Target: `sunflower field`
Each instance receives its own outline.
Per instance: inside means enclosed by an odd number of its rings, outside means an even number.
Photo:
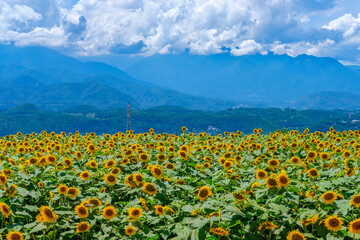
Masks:
[[[293,240],[316,239],[360,239],[360,174],[358,169],[360,162],[360,134],[358,130],[341,132],[331,129],[326,132],[277,131],[264,135],[261,129],[254,129],[254,134],[244,135],[239,131],[212,136],[205,133],[193,134],[184,127],[181,135],[157,134],[151,128],[149,132],[136,134],[132,132],[98,135],[91,133],[84,135],[63,132],[59,134],[45,132],[5,136],[0,139],[1,160],[0,169],[0,216],[1,220],[0,239],[14,240],[31,239],[207,239],[282,239]]]

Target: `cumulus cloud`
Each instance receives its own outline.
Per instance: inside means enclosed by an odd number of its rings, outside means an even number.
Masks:
[[[232,49],[231,50],[230,52],[234,55],[236,56],[253,54],[254,53],[261,52],[262,47],[260,44],[253,40],[244,40],[239,46]],[[262,52],[262,53],[266,54],[266,50],[265,52]]]
[[[343,16],[331,21],[329,24],[324,26],[323,28],[342,32],[343,36],[343,43],[346,44],[360,44],[360,14],[356,17],[354,17],[350,14],[346,14]]]
[[[239,55],[259,53],[264,54],[270,51],[280,54],[284,53],[294,56],[305,53],[321,56],[330,55],[341,51],[341,47],[344,42],[355,44],[359,39],[359,17],[347,15],[337,19],[330,19],[331,15],[341,4],[344,0],[316,0],[312,1],[294,0],[189,0],[185,1],[171,0],[123,0],[119,1],[107,0],[98,1],[80,0],[0,0],[0,11],[11,13],[0,16],[0,41],[15,41],[17,45],[38,44],[49,46],[66,46],[78,54],[85,55],[92,55],[112,53],[117,54],[141,54],[148,55],[156,53],[170,53],[187,51],[194,54],[209,54],[227,51],[234,55]],[[328,24],[323,27],[317,25],[315,20],[317,16],[323,16],[326,12],[329,16]]]

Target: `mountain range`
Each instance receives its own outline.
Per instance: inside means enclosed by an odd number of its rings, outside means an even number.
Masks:
[[[253,55],[234,56],[227,53],[204,56],[200,55],[180,54],[157,54],[144,59],[130,66],[126,71],[137,79],[173,89],[178,89],[185,93],[201,96],[255,102],[262,102],[269,105],[284,106],[292,106],[298,100],[310,94],[329,91],[336,92],[348,92],[354,94],[359,94],[360,80],[360,69],[355,67],[347,67],[332,58],[301,55],[294,57],[286,55],[277,55],[270,52],[266,55],[257,54]]]
[[[11,45],[0,45],[0,81],[2,94],[0,96],[0,107],[9,108],[25,103],[32,103],[44,109],[55,110],[61,110],[72,106],[88,104],[105,109],[110,108],[125,108],[130,100],[134,108],[145,108],[163,105],[172,105],[185,107],[190,109],[213,110],[224,109],[238,105],[235,101],[225,100],[191,95],[160,87],[150,83],[139,81],[120,69],[101,62],[82,62],[74,58],[66,56],[47,48],[34,46],[28,47],[18,47]]]
[[[11,45],[0,45],[0,108],[6,109],[26,103],[31,103],[48,110],[60,110],[79,105],[91,105],[102,109],[125,108],[130,101],[135,109],[144,109],[161,105],[176,106],[200,110],[218,110],[241,107],[290,107],[304,109],[356,109],[360,108],[360,71],[360,66],[345,66],[332,58],[323,58],[306,55],[294,57],[269,53],[265,55],[260,54],[240,56],[234,56],[228,53],[210,55],[174,54],[156,54],[136,61],[123,70],[101,62],[83,62],[87,58],[81,57],[82,61],[62,54],[52,49],[37,46],[19,47]]]

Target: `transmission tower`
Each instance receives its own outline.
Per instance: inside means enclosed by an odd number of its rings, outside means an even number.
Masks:
[[[131,130],[131,102],[129,102],[128,105],[127,121],[127,125],[126,130],[127,131]]]

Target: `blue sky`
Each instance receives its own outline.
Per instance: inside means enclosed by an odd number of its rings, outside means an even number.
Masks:
[[[268,51],[295,56],[302,54],[333,57],[346,64],[360,64],[360,0],[182,0],[22,0],[0,0],[0,43],[14,43],[19,46],[36,45],[51,47],[76,56],[89,56],[122,54],[149,55],[157,53],[175,53],[188,51],[194,54],[211,54],[227,51],[234,55],[240,55],[260,53],[266,55]]]

